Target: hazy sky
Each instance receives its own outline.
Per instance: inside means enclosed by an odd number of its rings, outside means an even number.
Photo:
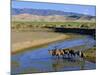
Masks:
[[[44,3],[40,2],[42,3],[33,2],[23,1],[24,2],[20,1],[12,1],[12,8],[27,8],[40,9],[50,9],[63,11],[68,12],[72,12],[86,14],[95,16],[95,14],[96,6],[91,6],[93,5],[89,6],[91,5],[78,5],[64,4],[60,4],[48,3]]]

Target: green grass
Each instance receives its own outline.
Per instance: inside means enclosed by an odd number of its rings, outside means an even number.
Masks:
[[[96,25],[96,23],[94,22],[35,22],[29,21],[31,22],[19,21],[13,21],[12,24],[12,29],[17,28],[15,29],[22,28],[38,28],[51,27],[58,27],[71,28],[84,28],[91,29],[95,29]]]

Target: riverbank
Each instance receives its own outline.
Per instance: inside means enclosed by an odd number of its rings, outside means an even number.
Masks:
[[[30,48],[33,48],[39,46],[48,44],[54,42],[66,39],[68,39],[72,38],[72,35],[67,35],[59,33],[51,32],[12,32],[12,45],[11,49],[12,47],[11,52],[13,54],[23,51],[24,51]]]
[[[91,48],[87,50],[84,51],[85,57],[85,59],[90,61],[96,63],[96,47],[92,47],[94,48]]]

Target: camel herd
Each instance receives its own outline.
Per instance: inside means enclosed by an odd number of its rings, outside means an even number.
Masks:
[[[84,57],[84,53],[81,51],[77,51],[70,49],[51,49],[53,50],[48,50],[49,54],[53,56],[62,57],[64,58],[69,57],[67,58],[71,57],[70,58],[78,56],[82,58]]]

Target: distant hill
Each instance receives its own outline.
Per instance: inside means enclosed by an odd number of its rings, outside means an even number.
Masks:
[[[44,21],[55,22],[59,21],[63,22],[68,21],[72,21],[79,20],[77,21],[82,20],[80,21],[84,20],[91,21],[95,21],[95,16],[81,14],[77,13],[69,12],[60,11],[47,9],[34,9],[24,8],[22,9],[12,8],[12,18],[13,20],[28,21]]]

